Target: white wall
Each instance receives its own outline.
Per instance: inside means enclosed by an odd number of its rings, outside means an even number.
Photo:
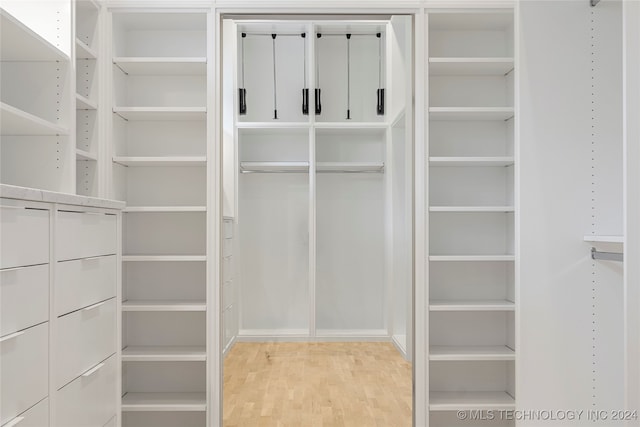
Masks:
[[[622,234],[622,177],[621,2],[605,0],[593,9],[588,2],[564,1],[545,2],[522,1],[519,9],[520,99],[519,199],[520,255],[520,328],[518,356],[518,409],[585,409],[611,410],[623,408],[623,364],[622,265],[614,262],[592,261],[589,257],[589,246],[582,241],[585,234]],[[572,423],[567,421],[547,422],[544,425],[594,425],[584,418]],[[540,421],[533,420],[519,425],[540,426]],[[614,426],[619,424],[608,419],[603,425]]]
[[[636,260],[640,258],[640,193],[640,122],[638,118],[640,114],[640,2],[627,0],[624,4],[625,62],[625,116],[625,175],[626,179],[625,194],[625,259]],[[637,359],[640,352],[640,262],[626,262],[625,267],[625,282],[626,358],[625,363],[626,393],[626,408],[636,410],[640,408],[640,364]],[[640,419],[628,424],[630,426],[640,426]]]

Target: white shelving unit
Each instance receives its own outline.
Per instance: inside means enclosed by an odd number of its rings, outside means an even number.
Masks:
[[[69,45],[72,21],[71,11],[61,2],[45,5],[43,10],[56,14],[58,22],[54,29],[38,19],[28,19],[30,4],[8,1],[0,10],[0,183],[60,192],[76,193],[75,172],[75,153],[72,148],[74,141],[71,128],[73,124],[72,113],[75,100],[72,96],[73,68],[71,64],[72,51]]]
[[[410,42],[400,36],[411,27],[410,21],[401,17],[385,20],[335,18],[313,21],[226,20],[222,26],[226,39],[224,62],[237,64],[228,70],[223,99],[235,101],[223,105],[225,150],[233,151],[229,158],[235,165],[236,194],[226,195],[236,210],[235,270],[233,287],[237,299],[228,305],[232,313],[225,312],[225,334],[233,332],[238,318],[237,340],[274,339],[293,336],[312,340],[386,339],[399,343],[406,358],[411,355],[409,290],[410,262],[400,254],[409,238],[401,224],[409,224],[407,199],[410,133],[402,131],[411,118],[411,104],[404,89],[411,81],[409,74],[392,75],[394,60],[400,62],[411,52]],[[264,66],[273,62],[271,32],[275,32],[277,100],[273,93],[273,73]],[[377,88],[395,89],[386,89],[384,114],[376,113]],[[305,85],[310,89],[309,114],[303,114],[301,92]],[[351,39],[350,90],[347,73],[347,33],[359,34]],[[238,88],[247,92],[246,113],[239,110]],[[315,84],[321,89],[321,107],[316,114],[313,96]],[[386,277],[395,261],[397,277]],[[391,293],[396,294],[396,305],[391,306]]]
[[[624,236],[620,235],[588,235],[583,237],[585,242],[594,243],[624,243]]]
[[[143,425],[166,427],[181,425],[210,425],[208,387],[206,379],[210,359],[206,349],[212,333],[207,321],[209,307],[207,278],[208,264],[208,207],[207,108],[207,14],[188,10],[167,12],[140,9],[130,10],[112,11],[113,44],[109,63],[113,88],[112,103],[112,173],[116,184],[114,191],[128,204],[124,214],[123,241],[123,399],[123,427]]]
[[[101,132],[103,125],[100,119],[102,111],[100,107],[100,70],[102,66],[101,49],[101,5],[91,1],[77,1],[73,2],[75,9],[75,66],[76,71],[75,82],[76,120],[76,192],[81,195],[98,196],[101,190],[99,181],[103,167],[99,154],[101,145]]]
[[[506,9],[502,11],[482,12],[477,11],[435,12],[429,14],[429,151],[430,198],[429,205],[430,241],[429,314],[431,321],[429,360],[430,367],[429,414],[431,427],[456,426],[455,411],[476,410],[503,410],[515,408],[515,311],[515,228],[514,138],[513,119],[515,115],[513,92],[514,61],[513,54],[513,12]],[[485,425],[515,426],[502,420],[489,421]]]

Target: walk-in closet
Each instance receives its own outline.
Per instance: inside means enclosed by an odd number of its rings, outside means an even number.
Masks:
[[[0,0],[0,427],[375,427],[640,427],[640,141],[640,0]]]

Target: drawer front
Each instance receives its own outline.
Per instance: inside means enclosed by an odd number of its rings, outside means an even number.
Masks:
[[[0,342],[0,370],[2,374],[0,378],[0,412],[1,416],[0,424],[3,424],[19,415],[48,395],[48,337],[49,324],[45,323],[12,335],[3,336]]]
[[[47,321],[49,316],[49,264],[36,266],[10,269],[0,271],[0,337]]]
[[[21,207],[3,206],[0,209],[0,251],[2,255],[0,259],[0,269],[49,263],[49,210],[29,209]]]
[[[96,304],[59,318],[57,336],[57,359],[58,365],[56,375],[56,385],[58,389],[108,357],[116,351],[116,302],[114,297],[107,301]]]
[[[102,427],[116,415],[117,383],[116,355],[92,367],[72,382],[57,392],[56,407],[56,419],[55,426],[63,427]]]
[[[233,249],[233,240],[231,239],[224,239],[223,242],[223,257],[228,257],[232,255]]]
[[[36,405],[12,420],[9,421],[8,426],[14,425],[16,427],[50,427],[49,418],[49,399],[45,399]]]
[[[233,236],[233,221],[231,220],[224,220],[223,225],[223,237],[226,239],[231,239]]]
[[[116,254],[117,239],[116,216],[97,213],[85,213],[58,211],[56,247],[57,260],[60,261],[105,255]]]
[[[233,258],[234,257],[230,256],[229,257],[223,258],[223,282],[226,282],[233,279],[234,274],[233,269]]]
[[[224,283],[223,288],[223,310],[233,304],[234,300],[234,294],[235,290],[233,285],[233,281],[229,281]]]
[[[56,270],[56,293],[55,291],[57,317],[116,296],[116,280],[117,268],[115,255],[110,256],[87,258],[78,260],[58,262]]]

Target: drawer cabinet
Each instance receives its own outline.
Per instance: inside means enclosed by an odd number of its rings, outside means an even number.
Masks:
[[[55,297],[57,317],[116,296],[117,267],[115,254],[110,256],[86,258],[77,260],[58,262],[56,272],[56,292]]]
[[[109,215],[100,213],[59,211],[57,216],[56,235],[56,248],[57,260],[60,261],[115,254],[117,250],[117,219],[115,215]]]
[[[48,346],[49,338],[48,334],[49,324],[45,323],[10,335],[5,336],[0,339],[0,396],[3,396],[0,400],[0,424],[4,424],[48,396]]]
[[[4,205],[0,207],[0,254],[0,265],[1,269],[49,263],[49,210],[37,209]]]
[[[56,388],[60,388],[87,370],[116,352],[116,300],[112,299],[85,308],[62,317],[58,321],[56,345],[57,351]]]
[[[80,376],[57,392],[56,407],[56,419],[55,426],[63,427],[105,427],[116,414],[117,376],[116,356],[111,357],[97,364],[86,371]]]
[[[0,337],[47,321],[49,317],[49,264],[35,266],[15,268],[0,270]]]
[[[8,421],[6,426],[25,427],[50,427],[49,418],[49,399],[45,399],[33,407],[22,413],[13,419]]]

